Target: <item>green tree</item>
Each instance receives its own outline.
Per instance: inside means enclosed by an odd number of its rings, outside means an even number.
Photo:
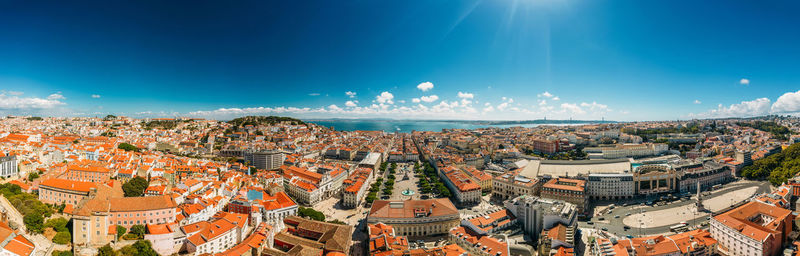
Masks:
[[[23,221],[28,231],[35,233],[41,233],[43,228],[43,216],[38,214],[29,214],[24,216]]]
[[[71,240],[72,236],[70,232],[66,231],[62,232],[58,232],[53,238],[52,241],[57,244],[67,244],[71,242]]]
[[[137,252],[136,256],[158,256],[158,253],[153,249],[151,244],[149,240],[139,240],[133,244],[133,248],[135,248]]]
[[[106,245],[100,248],[99,248],[97,256],[115,256],[116,254],[110,244],[106,244]]]
[[[325,221],[325,215],[321,212],[317,211],[312,208],[300,207],[298,210],[298,216],[303,217],[307,217],[313,220],[321,221]]]
[[[55,250],[52,252],[52,256],[73,256],[73,254],[71,250],[61,251]]]
[[[130,230],[130,233],[137,235],[140,239],[143,238],[146,231],[146,229],[144,225],[142,225],[136,224],[138,225],[133,225]]]
[[[127,143],[120,143],[118,146],[119,149],[124,149],[122,150],[129,151],[138,152],[139,150],[139,148],[131,144]]]
[[[116,226],[117,237],[119,238],[127,232],[127,229],[125,227],[121,226]]]
[[[45,228],[51,228],[58,232],[63,232],[68,231],[67,225],[68,221],[67,219],[59,217],[60,218],[55,218],[47,220],[44,225]]]
[[[32,181],[40,177],[37,172],[31,172],[30,174],[29,172],[28,179],[30,181]]]
[[[139,177],[134,177],[127,182],[123,184],[122,188],[126,197],[138,197],[143,195],[146,188],[150,185],[146,179]]]

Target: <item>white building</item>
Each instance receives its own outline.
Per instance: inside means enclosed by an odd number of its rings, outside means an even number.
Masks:
[[[19,172],[18,166],[17,159],[15,155],[10,155],[8,156],[0,152],[0,175],[4,178],[8,178],[17,175]]]
[[[634,197],[635,191],[635,185],[632,173],[594,173],[588,175],[587,190],[587,195],[592,199],[600,199],[604,200],[609,199],[621,199]]]

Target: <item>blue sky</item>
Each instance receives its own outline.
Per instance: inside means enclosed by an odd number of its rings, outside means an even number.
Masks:
[[[800,113],[800,28],[799,3],[790,1],[606,1],[531,0],[433,1],[168,1],[85,1],[81,3],[0,1],[0,114],[101,116],[107,114],[135,116],[190,116],[224,119],[242,115],[273,114],[305,118],[328,117],[360,118],[377,117],[435,119],[568,119],[656,120]]]

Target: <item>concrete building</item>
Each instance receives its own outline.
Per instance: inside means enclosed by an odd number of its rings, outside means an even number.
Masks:
[[[19,172],[17,160],[16,155],[6,155],[0,151],[0,176],[4,178],[8,178],[14,176],[16,176]]]
[[[577,207],[573,204],[558,200],[547,199],[531,196],[521,196],[505,202],[504,206],[511,211],[521,224],[523,231],[530,236],[532,240],[538,241],[543,230],[547,230],[552,228],[559,224],[563,225],[574,232],[577,227]]]
[[[678,165],[673,165],[673,167],[676,171],[679,184],[678,191],[682,193],[696,193],[698,182],[702,191],[711,189],[714,185],[723,184],[731,181],[733,178],[732,172],[728,165],[723,165],[713,161],[707,161],[703,162],[696,162]]]
[[[634,179],[637,194],[642,195],[647,195],[665,193],[670,193],[676,190],[677,186],[677,175],[674,169],[667,165],[644,165],[636,168],[634,172]]]
[[[461,220],[459,212],[449,199],[443,198],[441,199],[415,200],[387,201],[388,200],[376,200],[373,204],[367,217],[367,224],[373,224],[382,223],[393,226],[397,234],[401,236],[426,236],[443,234],[447,234],[450,229],[459,225]]]
[[[741,151],[736,151],[734,155],[737,162],[741,162],[744,166],[748,166],[753,164],[752,156],[750,151],[743,151],[739,150]]]
[[[267,151],[249,152],[244,153],[244,160],[250,163],[258,169],[271,170],[279,169],[283,164],[285,157],[284,153],[280,151],[276,150]]]
[[[455,197],[458,203],[462,205],[472,205],[480,203],[481,197],[481,187],[474,181],[468,177],[466,173],[462,172],[458,167],[452,166],[448,166],[440,169],[439,176],[441,177],[445,184]]]
[[[594,173],[587,176],[587,193],[590,199],[610,200],[625,199],[632,198],[635,194],[635,184],[632,173]]]
[[[571,203],[577,206],[579,214],[587,207],[586,192],[586,181],[584,180],[563,178],[554,178],[542,185],[540,197],[546,199],[552,199],[559,200]]]
[[[533,195],[538,193],[541,186],[541,184],[535,176],[530,178],[523,176],[519,174],[522,169],[518,169],[516,170],[510,171],[502,175],[493,178],[492,183],[493,181],[492,188],[493,190],[492,197],[498,198],[504,200],[524,195]]]

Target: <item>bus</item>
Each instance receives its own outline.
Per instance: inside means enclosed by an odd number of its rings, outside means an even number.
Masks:
[[[683,223],[682,223],[670,227],[670,231],[675,232],[681,232],[686,230],[687,224]]]

